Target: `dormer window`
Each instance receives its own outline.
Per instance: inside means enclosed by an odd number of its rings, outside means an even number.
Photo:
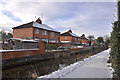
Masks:
[[[39,29],[35,28],[35,34],[39,34]]]

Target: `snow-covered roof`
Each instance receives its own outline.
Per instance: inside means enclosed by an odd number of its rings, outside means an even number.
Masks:
[[[79,37],[79,36],[73,33],[68,32],[73,36],[78,37]]]
[[[25,42],[39,42],[35,40],[30,40],[17,38],[10,38],[13,40],[17,40]]]
[[[70,41],[61,41],[61,43],[70,43]]]
[[[40,50],[36,48],[37,49],[22,49],[10,50],[0,50],[0,52],[9,52],[12,51],[10,52],[15,51],[24,51],[35,50]]]
[[[55,29],[48,26],[44,24],[40,24],[36,22],[33,22],[33,27],[35,27],[43,29],[53,31],[58,32],[60,32]]]

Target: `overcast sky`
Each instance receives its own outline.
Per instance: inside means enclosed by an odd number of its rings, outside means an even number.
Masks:
[[[106,35],[110,35],[110,32],[112,28],[111,23],[111,22],[115,21],[115,17],[114,19],[113,14],[117,15],[116,14],[116,6],[115,8],[116,2],[41,2],[37,1],[37,3],[35,0],[30,2],[29,1],[23,2],[19,0],[15,1],[17,0],[0,0],[0,28],[3,29],[10,31],[12,31],[12,27],[14,27],[23,24],[33,21],[35,21],[36,18],[41,17],[44,24],[46,24],[52,27],[61,32],[64,32],[70,29],[75,33],[80,36],[84,33],[87,37],[89,35],[93,35],[96,37]],[[43,14],[43,17],[40,16]]]

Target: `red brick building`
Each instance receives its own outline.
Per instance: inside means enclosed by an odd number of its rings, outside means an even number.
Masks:
[[[60,32],[56,30],[51,27],[47,26],[46,24],[42,24],[42,22],[40,18],[39,18],[35,21],[33,21],[16,27],[11,28],[13,29],[13,38],[17,38],[28,39],[39,39],[48,43],[59,44],[60,42]]]
[[[80,36],[81,42],[83,45],[88,45],[89,40],[85,37],[85,34],[82,34],[82,36]]]
[[[71,32],[73,31],[70,30],[66,32],[61,34],[60,36],[60,40],[63,46],[76,44],[80,44],[80,37],[77,35]]]
[[[81,42],[83,45],[92,45],[96,42],[95,41],[94,39],[87,39],[85,36],[85,34],[82,34],[81,38],[80,36]]]

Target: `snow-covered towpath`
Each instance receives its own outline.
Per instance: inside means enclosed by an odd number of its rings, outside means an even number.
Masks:
[[[84,61],[80,61],[73,64],[70,64],[72,65],[66,67],[61,70],[56,71],[51,74],[39,77],[37,80],[39,80],[39,78],[112,78],[112,72],[109,68],[107,62],[109,55],[109,53],[110,49],[109,49],[107,50],[106,50],[97,54],[93,56],[91,56],[88,58],[84,59]]]

